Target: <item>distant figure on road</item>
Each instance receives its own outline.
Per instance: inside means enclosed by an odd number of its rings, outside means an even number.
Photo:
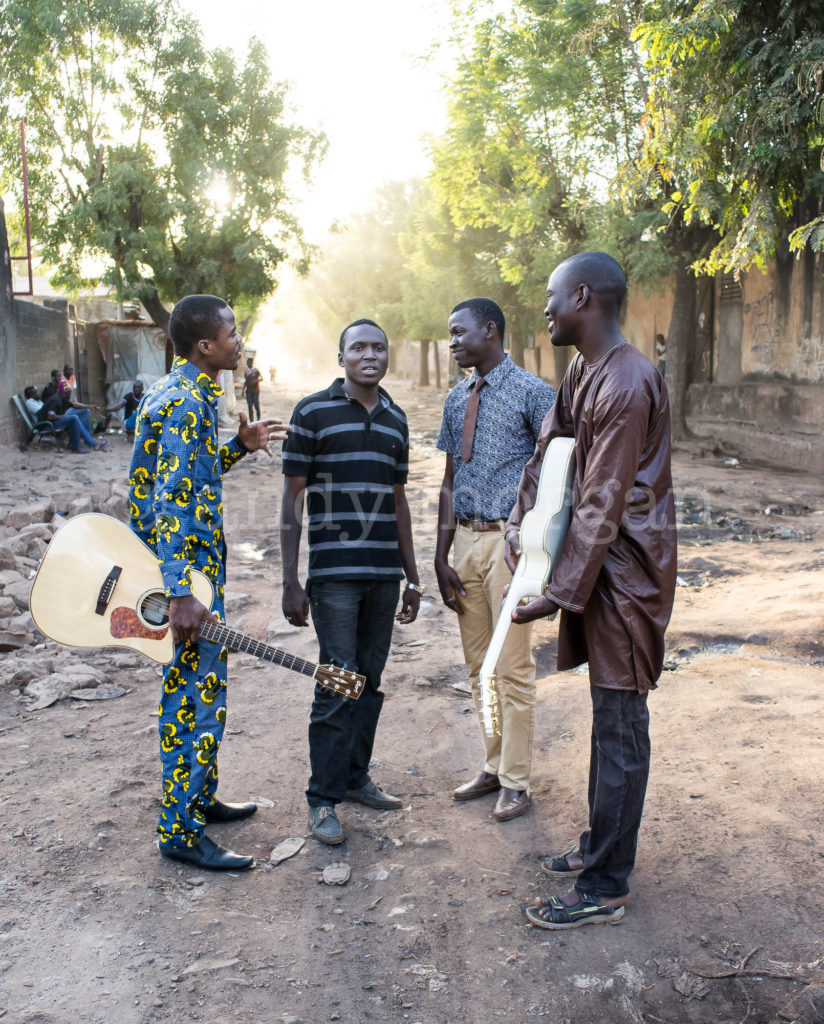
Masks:
[[[249,419],[253,420],[253,413],[258,419],[260,416],[260,387],[262,376],[259,370],[255,367],[253,357],[247,358],[247,367],[244,374],[244,380],[242,392],[246,397]]]

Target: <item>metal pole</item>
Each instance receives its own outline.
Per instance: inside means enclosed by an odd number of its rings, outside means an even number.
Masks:
[[[23,188],[26,241],[26,254],[28,270],[28,294],[33,296],[33,279],[31,249],[31,238],[29,212],[27,166],[25,142],[25,129],[24,120],[21,116],[20,121],[21,151],[22,157]]]

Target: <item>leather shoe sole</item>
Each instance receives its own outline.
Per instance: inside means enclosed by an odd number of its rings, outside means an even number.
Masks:
[[[216,800],[213,804],[203,810],[206,824],[225,823],[244,819],[254,814],[257,810],[257,804],[250,802],[237,804],[225,803]]]
[[[254,857],[239,855],[218,845],[206,835],[193,847],[171,847],[162,844],[158,844],[159,851],[162,858],[167,860],[185,863],[205,870],[224,871],[239,871],[249,869],[254,863]]]
[[[499,821],[507,821],[522,815],[528,810],[531,801],[527,791],[519,791],[503,788],[493,812],[495,819]]]
[[[502,788],[498,777],[484,772],[481,772],[474,780],[461,786],[453,792],[453,799],[460,802],[473,800],[491,793],[496,792]]]

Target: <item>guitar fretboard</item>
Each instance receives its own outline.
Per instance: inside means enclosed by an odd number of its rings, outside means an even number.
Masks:
[[[223,645],[234,651],[249,653],[256,657],[264,659],[311,677],[315,676],[317,666],[296,656],[289,654],[281,649],[264,643],[248,635],[220,624],[205,620],[200,627],[200,635],[211,642]]]

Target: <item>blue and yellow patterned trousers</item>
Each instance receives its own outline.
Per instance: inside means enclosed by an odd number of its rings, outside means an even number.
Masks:
[[[196,644],[187,643],[175,647],[175,658],[164,670],[164,686],[159,712],[160,749],[163,774],[163,794],[157,830],[162,846],[193,846],[202,838],[206,824],[203,812],[214,800],[218,782],[217,756],[226,720],[227,649],[200,638]],[[216,587],[216,594],[211,611],[218,620],[224,621],[222,587]]]

